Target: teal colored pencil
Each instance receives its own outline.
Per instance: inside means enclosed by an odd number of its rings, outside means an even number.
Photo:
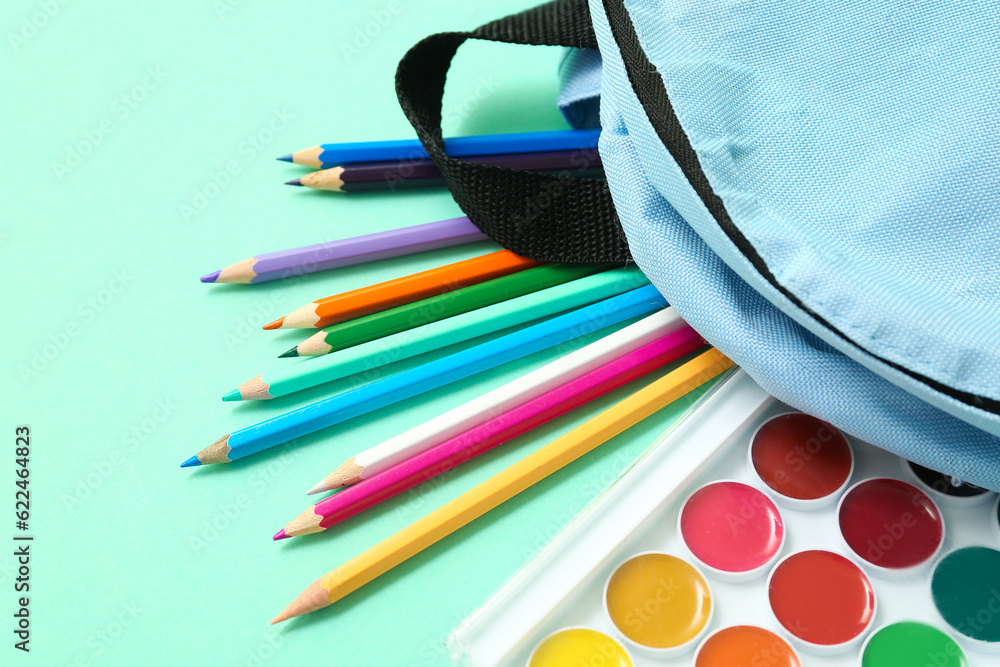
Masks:
[[[263,450],[426,392],[586,334],[665,307],[667,303],[652,285],[642,287],[570,312],[428,363],[341,393],[304,407],[226,435],[183,463],[182,467],[231,462]]]
[[[585,305],[631,290],[648,283],[648,279],[633,265],[598,273],[418,327],[333,353],[294,364],[283,369],[258,375],[224,396],[225,401],[264,400],[286,395],[380,366],[383,359],[398,361]]]

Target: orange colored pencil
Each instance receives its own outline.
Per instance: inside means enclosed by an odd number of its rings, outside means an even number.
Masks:
[[[321,328],[388,309],[537,266],[544,263],[524,258],[506,250],[496,252],[403,277],[316,300],[264,326],[263,329]]]

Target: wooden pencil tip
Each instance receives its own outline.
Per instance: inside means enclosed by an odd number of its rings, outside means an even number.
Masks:
[[[306,495],[313,495],[331,490],[326,484],[325,479],[314,486],[306,492]]]
[[[235,390],[226,395],[223,400],[266,400],[274,398],[269,392],[270,385],[263,381],[261,374],[243,383]],[[234,398],[234,391],[239,396]]]
[[[327,598],[328,593],[327,589],[323,588],[319,580],[315,581],[291,603],[277,616],[271,622],[272,625],[282,622],[291,618],[299,616],[319,609],[327,606],[330,604]]]
[[[301,186],[303,185],[300,178],[298,178],[285,182],[286,185]]]
[[[258,260],[255,258],[249,258],[218,271],[214,282],[223,283],[250,284],[258,274],[253,270]]]
[[[294,157],[291,153],[287,155],[278,157],[277,160],[282,161],[288,162],[290,163],[294,161]]]
[[[312,172],[303,176],[298,179],[300,185],[314,189],[341,192],[345,184],[342,177],[345,170],[344,167],[334,167]]]
[[[296,537],[321,532],[325,529],[321,526],[322,517],[316,513],[316,505],[314,504],[304,511],[297,517],[282,529],[284,534],[291,537]]]
[[[201,277],[200,280],[203,283],[212,283],[216,282],[221,272],[217,270],[209,274],[207,274]]]
[[[274,535],[272,539],[275,541],[291,538],[286,533],[284,528]]]
[[[299,355],[298,351],[296,346],[283,353],[279,355],[279,358],[283,358],[298,357]]]
[[[299,344],[296,347],[297,356],[315,356],[328,354],[333,350],[333,346],[326,342],[326,331],[320,331]]]
[[[262,327],[265,330],[273,330],[282,328],[284,320],[284,316],[272,322],[267,324]]]
[[[199,461],[201,465],[205,465],[231,462],[228,456],[232,448],[227,444],[232,434],[226,434],[197,454],[195,458]]]
[[[291,162],[299,165],[311,167],[315,169],[320,169],[323,165],[319,158],[323,151],[321,146],[315,146],[311,148],[298,151],[291,155]]]
[[[280,328],[317,328],[321,323],[321,319],[317,312],[318,303],[313,302],[295,310],[281,318],[281,323]]]
[[[365,468],[355,463],[355,457],[351,457],[344,462],[339,467],[329,474],[318,484],[310,490],[310,494],[353,485],[361,481],[361,475]]]

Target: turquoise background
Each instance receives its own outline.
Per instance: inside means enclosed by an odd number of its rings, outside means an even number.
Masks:
[[[434,31],[469,28],[532,4],[528,2],[366,2],[272,3],[250,0],[156,3],[97,0],[16,0],[0,8],[3,144],[0,243],[4,305],[0,533],[0,577],[0,663],[50,665],[213,664],[435,665],[449,662],[442,643],[450,630],[481,603],[644,448],[691,400],[673,406],[333,607],[275,628],[267,624],[309,582],[610,404],[614,395],[322,535],[274,544],[269,537],[308,505],[304,491],[344,458],[565,353],[566,348],[539,355],[229,466],[181,471],[179,463],[227,432],[329,394],[341,382],[266,404],[223,405],[221,395],[262,370],[282,366],[276,356],[308,334],[260,331],[260,326],[310,300],[492,250],[485,243],[253,287],[201,285],[198,276],[259,253],[460,215],[446,191],[338,195],[287,188],[281,183],[304,172],[273,157],[322,142],[413,136],[394,99],[394,67],[408,46]],[[557,50],[470,44],[459,53],[444,102],[447,134],[564,128],[555,106]],[[14,427],[31,428],[31,657],[13,649]]]

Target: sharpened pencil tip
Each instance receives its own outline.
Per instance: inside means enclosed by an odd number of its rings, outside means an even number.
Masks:
[[[271,620],[270,624],[273,625],[283,622],[291,618],[300,615],[293,610],[287,608],[281,612],[281,613]],[[289,607],[295,604],[294,601]]]
[[[298,357],[299,355],[298,351],[296,346],[278,356],[281,358]]]
[[[196,454],[181,464],[181,468],[198,466],[202,465]]]
[[[290,536],[286,534],[284,528],[274,535],[272,539],[276,541],[284,539],[288,539]]]
[[[238,389],[235,389],[224,395],[222,400],[226,402],[241,401],[242,399],[242,395]]]
[[[285,182],[286,185],[301,186],[303,185],[300,178],[298,178]]]
[[[321,584],[321,580],[316,580],[291,603],[277,616],[271,622],[272,625],[322,608],[328,606],[330,603],[327,598],[329,590],[324,588]]]
[[[292,153],[287,155],[276,158],[277,160],[281,161],[290,162],[290,163],[294,161],[294,157]]]
[[[305,493],[308,495],[313,495],[324,492],[329,490],[326,485],[324,480],[317,484]]]
[[[219,270],[218,270],[200,277],[200,281],[203,283],[214,283],[218,278],[220,274]]]
[[[262,327],[265,330],[273,330],[282,328],[284,321],[284,316],[272,322],[267,324]]]

